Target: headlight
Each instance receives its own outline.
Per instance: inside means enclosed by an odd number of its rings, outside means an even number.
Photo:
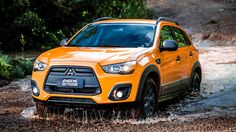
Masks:
[[[33,69],[33,71],[41,71],[45,70],[45,69],[47,65],[44,63],[37,60],[34,62]]]
[[[129,61],[131,62],[127,62],[118,64],[114,64],[103,66],[102,67],[104,71],[108,73],[121,74],[129,74],[133,72],[134,72],[134,71],[136,67],[137,62],[135,61]]]

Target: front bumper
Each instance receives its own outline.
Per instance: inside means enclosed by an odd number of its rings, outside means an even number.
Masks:
[[[90,104],[91,103],[87,102],[82,103],[84,106],[84,104],[93,105],[102,105],[117,104],[115,105],[126,103],[133,103],[135,102],[138,89],[138,86],[141,75],[138,69],[136,69],[134,73],[126,75],[112,74],[105,73],[99,64],[95,63],[85,62],[80,62],[79,64],[75,62],[67,63],[67,66],[72,67],[80,66],[85,67],[89,67],[93,70],[95,75],[96,75],[100,88],[100,92],[96,94],[69,94],[52,92],[48,92],[45,88],[45,83],[49,72],[52,66],[63,66],[62,62],[57,62],[45,69],[45,71],[37,72],[33,72],[32,76],[32,80],[36,82],[36,84],[38,87],[40,92],[39,96],[32,95],[35,100],[39,100],[41,102],[53,103],[50,99],[58,97],[58,98],[73,99],[84,99],[90,100],[94,103]],[[111,98],[109,98],[109,96],[114,87],[118,85],[122,85],[125,84],[129,84],[131,85],[131,89],[129,92],[129,96],[124,99],[120,100],[115,100]],[[73,105],[71,104],[77,105],[76,102],[71,101],[67,102],[68,100],[64,102],[60,100],[60,101],[56,100],[58,101],[54,101],[54,103],[57,102],[57,104],[67,104]],[[79,103],[81,106],[81,101]]]
[[[61,106],[69,108],[85,108],[92,109],[90,108],[101,109],[128,109],[135,108],[139,106],[138,102],[128,102],[118,103],[102,104],[98,104],[95,102],[89,99],[75,98],[61,98],[55,97],[50,98],[46,101],[43,101],[33,97],[34,102],[37,103],[43,104],[49,106]]]

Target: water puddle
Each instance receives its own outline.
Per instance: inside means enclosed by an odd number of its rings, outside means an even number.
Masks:
[[[190,122],[196,119],[221,116],[227,114],[232,115],[236,115],[236,64],[226,62],[232,62],[236,61],[236,47],[213,47],[212,48],[213,44],[209,42],[205,42],[198,45],[201,53],[200,58],[201,63],[203,72],[203,78],[201,87],[202,91],[201,96],[194,97],[188,96],[184,99],[167,102],[165,106],[161,106],[157,116],[143,120],[139,119],[138,120],[132,117],[132,113],[128,112],[112,111],[109,112],[101,110],[91,109],[93,110],[73,109],[66,109],[65,114],[59,117],[60,119],[65,120],[72,120],[79,123],[83,123],[88,124],[98,122],[109,122],[117,124],[121,124],[128,123],[135,125],[142,124],[152,124],[162,122],[176,123],[183,122]],[[30,119],[36,119],[40,118],[37,116],[35,107],[30,107],[23,110],[21,114],[24,117]],[[31,89],[29,87],[30,85],[29,78],[25,80],[18,81],[17,85],[20,86],[23,91],[27,91]],[[58,118],[58,116],[48,116],[45,120],[54,120]]]

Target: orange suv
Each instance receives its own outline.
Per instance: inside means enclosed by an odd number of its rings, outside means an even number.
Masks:
[[[157,20],[133,19],[116,19],[107,17],[98,19],[84,27],[68,40],[64,39],[61,43],[62,46],[45,52],[38,57],[34,63],[31,85],[32,85],[32,94],[39,116],[43,116],[46,112],[55,112],[55,108],[59,112],[63,113],[66,107],[78,107],[82,108],[87,107],[119,107],[128,106],[135,110],[139,111],[142,116],[149,117],[155,114],[158,103],[193,91],[200,92],[201,74],[201,67],[198,58],[199,53],[182,27],[176,23],[167,18],[161,17]]]

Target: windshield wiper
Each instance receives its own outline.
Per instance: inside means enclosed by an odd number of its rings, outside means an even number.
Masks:
[[[115,45],[103,45],[93,46],[88,45],[84,46],[81,47],[125,47],[127,46]],[[64,46],[73,47],[80,47],[80,45],[69,44],[67,45]]]
[[[101,45],[98,47],[124,47],[126,46],[116,45]]]
[[[78,45],[71,45],[69,44],[64,46],[71,47],[78,47]]]

